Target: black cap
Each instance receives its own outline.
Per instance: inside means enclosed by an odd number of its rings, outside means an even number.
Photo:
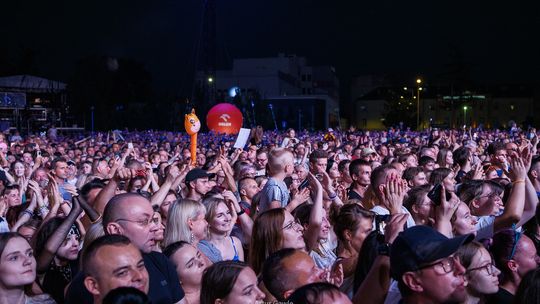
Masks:
[[[215,174],[211,173],[212,174],[208,174],[206,170],[205,170],[197,168],[190,170],[187,174],[185,180],[186,183],[188,183],[197,179],[202,178],[211,178],[215,176]]]
[[[474,240],[474,234],[469,234],[452,238],[448,238],[434,229],[424,225],[419,225],[407,229],[399,234],[393,243],[390,249],[390,253],[391,275],[395,280],[400,281],[403,274],[409,271],[416,271],[422,266],[449,256],[456,252],[461,246]]]

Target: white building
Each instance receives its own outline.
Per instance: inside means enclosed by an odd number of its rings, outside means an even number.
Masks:
[[[271,112],[263,113],[269,109],[268,104],[273,104],[273,109],[276,117],[278,128],[291,127],[313,128],[317,129],[331,127],[338,124],[339,108],[339,82],[336,76],[334,67],[328,66],[308,66],[306,58],[293,55],[278,54],[279,57],[235,59],[231,70],[218,70],[211,80],[213,90],[219,101],[232,101],[235,93],[239,93],[243,96],[249,96],[256,93],[261,97],[263,105],[256,105],[257,110],[255,116],[271,116]],[[197,78],[199,84],[210,79],[204,79],[204,74],[199,72]],[[248,111],[245,115],[251,115],[252,111]]]

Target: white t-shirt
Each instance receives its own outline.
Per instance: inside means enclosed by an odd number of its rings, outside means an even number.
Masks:
[[[487,239],[493,237],[494,233],[494,226],[495,216],[490,215],[492,216],[481,216],[477,217],[478,221],[476,225],[476,231],[477,231],[475,239],[479,241],[480,240]]]

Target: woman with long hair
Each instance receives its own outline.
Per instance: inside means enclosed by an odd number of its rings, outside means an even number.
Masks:
[[[486,303],[486,295],[498,293],[499,288],[499,282],[498,275],[501,273],[494,264],[490,254],[481,243],[476,242],[472,242],[460,247],[456,253],[456,256],[459,257],[460,262],[465,269],[465,277],[468,283],[466,287],[467,295],[466,304]]]
[[[224,260],[244,261],[244,254],[241,242],[238,238],[230,235],[237,218],[237,214],[233,207],[229,205],[225,199],[218,197],[208,197],[203,200],[206,210],[206,214],[205,218],[208,223],[208,235],[206,239],[199,242],[198,247],[213,263]]]
[[[443,184],[445,189],[450,192],[454,193],[455,192],[455,188],[456,182],[454,178],[455,176],[454,171],[450,169],[446,168],[438,168],[434,170],[433,170],[430,176],[429,181],[430,185],[435,185],[439,183]]]
[[[196,304],[200,302],[200,298],[203,272],[211,265],[211,262],[194,246],[184,241],[178,241],[167,246],[163,251],[163,252],[175,266],[180,283],[185,293],[185,298],[188,304]]]
[[[257,303],[264,298],[264,294],[257,286],[257,278],[254,271],[246,264],[242,262],[230,261],[222,261],[213,265],[206,269],[203,275],[200,302],[202,304],[217,304],[215,303],[225,304],[234,303],[253,304]]]
[[[81,234],[78,228],[74,223],[82,211],[82,209],[78,199],[73,199],[71,209],[66,218],[55,217],[45,222],[36,233],[35,240],[35,247],[37,262],[37,273],[43,276],[42,281],[43,290],[48,293],[59,303],[64,303],[64,292],[65,288],[71,281],[79,271],[78,257],[80,248]]]
[[[439,166],[439,168],[445,168],[452,169],[452,168],[454,164],[453,154],[451,150],[443,148],[444,149],[440,149],[438,154],[437,155],[437,159],[436,161]]]
[[[340,289],[350,297],[352,298],[353,290],[354,274],[358,259],[358,255],[366,238],[373,229],[374,213],[365,209],[359,205],[353,203],[344,205],[340,210],[334,220],[334,231],[338,239],[338,246],[336,251],[338,260],[342,262],[344,274],[344,280]]]
[[[283,248],[292,248],[305,250],[306,245],[303,236],[303,229],[301,224],[294,218],[292,214],[283,208],[274,208],[266,211],[260,214],[256,219],[254,223],[252,237],[250,244],[249,257],[249,262],[255,273],[260,274],[262,270],[262,266],[267,257],[271,254]]]
[[[208,224],[205,218],[206,213],[206,209],[204,205],[198,202],[188,199],[182,199],[173,203],[168,212],[167,223],[165,230],[165,234],[163,242],[163,246],[166,247],[175,242],[182,241],[189,243],[195,246],[197,246],[200,240],[202,240],[206,238]]]
[[[33,284],[36,278],[36,260],[33,254],[33,250],[27,240],[17,233],[11,232],[0,234],[0,303],[20,304],[35,303],[51,304],[56,302],[48,295],[44,294],[33,297],[25,292],[25,289],[32,284]]]

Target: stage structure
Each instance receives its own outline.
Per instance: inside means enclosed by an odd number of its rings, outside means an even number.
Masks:
[[[66,117],[69,113],[69,107],[66,101],[66,84],[61,82],[29,75],[14,75],[16,76],[0,77],[0,131],[4,131],[11,128],[15,128],[25,133],[29,132],[45,131],[49,126],[54,125],[58,128],[63,128],[68,127]]]

